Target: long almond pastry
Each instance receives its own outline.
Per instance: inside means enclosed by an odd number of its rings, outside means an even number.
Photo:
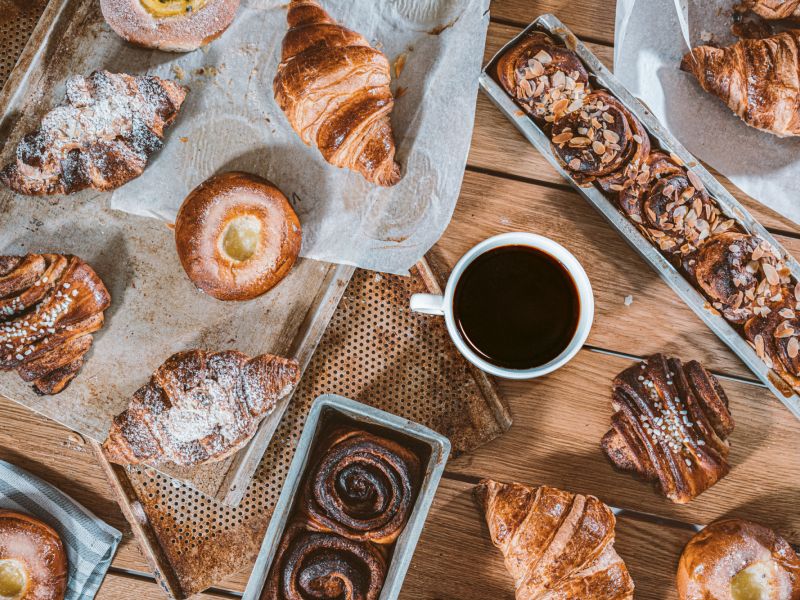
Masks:
[[[372,47],[363,36],[336,23],[315,0],[291,0],[287,16],[289,29],[283,41],[281,61],[273,85],[275,100],[284,112],[289,122],[305,144],[317,146],[326,161],[338,167],[351,169],[360,173],[370,182],[383,186],[392,186],[400,180],[400,167],[395,161],[395,145],[389,116],[395,102],[390,89],[390,65],[384,54]]]
[[[761,39],[743,39],[726,48],[707,46],[696,47],[684,56],[680,68],[694,75],[703,89],[717,96],[748,125],[781,137],[800,135],[800,87],[798,83],[798,71],[800,67],[800,30],[791,30]]]
[[[33,383],[35,391],[41,394],[56,394],[63,390],[78,373],[93,342],[92,333],[103,327],[105,310],[110,305],[111,297],[103,282],[89,265],[76,256],[53,254],[29,254],[22,256],[0,256],[0,370],[16,370],[24,381]]]
[[[584,496],[549,487],[531,487],[517,483],[507,484],[485,479],[475,489],[475,495],[485,514],[492,541],[503,553],[507,569],[515,580],[517,600],[559,599],[570,600],[629,600],[633,598],[634,584],[624,563],[614,549],[615,518],[610,508],[593,496]]]
[[[350,539],[385,544],[393,543],[404,528],[415,502],[421,480],[419,459],[412,451],[393,441],[365,431],[339,430],[332,434],[318,462],[308,477],[301,506],[315,529],[334,532]]]
[[[275,408],[277,401],[293,391],[300,377],[300,370],[296,361],[267,354],[251,358],[238,351],[208,352],[201,350],[191,350],[175,354],[159,367],[148,382],[135,393],[127,409],[114,419],[104,447],[109,460],[120,464],[159,463],[168,461],[181,466],[191,466],[222,460],[244,446],[254,434],[260,421]]]
[[[66,81],[66,101],[45,115],[38,130],[24,136],[16,149],[15,160],[0,171],[0,181],[18,193],[29,195],[69,194],[85,189],[112,190],[141,175],[150,156],[163,146],[164,129],[174,121],[185,98],[186,90],[174,82],[153,76],[133,76],[96,70],[89,77],[75,76]]]
[[[656,354],[620,373],[613,382],[612,405],[615,411],[612,417],[612,428],[602,439],[602,448],[617,468],[635,473],[646,480],[655,482],[666,497],[677,504],[688,502],[713,485],[729,472],[727,438],[733,430],[734,423],[728,408],[728,399],[716,378],[694,360],[684,365],[680,360]]]
[[[261,600],[377,600],[383,587],[387,571],[386,560],[380,548],[370,543],[348,539],[332,533],[308,530],[302,523],[297,522],[289,525],[283,537],[267,582],[261,596]]]

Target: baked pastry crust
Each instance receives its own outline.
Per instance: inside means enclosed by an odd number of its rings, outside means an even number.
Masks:
[[[241,0],[207,0],[201,7],[178,15],[159,18],[146,9],[140,0],[99,0],[104,18],[114,31],[127,41],[140,46],[175,52],[186,52],[194,50],[208,43],[221,35],[231,25]]]
[[[150,156],[163,146],[164,129],[174,121],[185,98],[186,90],[172,81],[152,76],[133,76],[96,70],[89,77],[73,76],[66,81],[66,101],[45,115],[39,129],[24,136],[16,148],[15,160],[0,171],[0,181],[18,193],[29,195],[69,194],[85,189],[112,190],[141,175]]]
[[[99,277],[90,266],[79,258],[71,255],[45,254],[30,254],[22,256],[0,256],[0,370],[16,370],[23,380],[32,383],[36,392],[42,394],[56,394],[63,390],[78,373],[93,342],[92,334],[104,325],[104,312],[111,303],[110,294]]]
[[[103,447],[109,460],[121,464],[159,463],[168,461],[181,466],[192,466],[222,460],[242,448],[254,434],[261,420],[275,409],[277,401],[292,392],[301,377],[297,361],[267,354],[251,358],[238,351],[208,352],[201,350],[191,350],[175,354],[161,365],[146,384],[135,393],[127,409],[115,418]]]
[[[8,578],[8,587],[20,587],[20,591],[10,597],[10,600],[63,600],[67,582],[67,557],[60,537],[56,531],[40,520],[28,515],[8,510],[0,510],[0,577]]]
[[[288,274],[298,257],[302,242],[302,232],[299,220],[284,194],[270,182],[254,175],[240,172],[228,172],[209,178],[189,194],[180,208],[175,225],[175,237],[177,250],[181,263],[190,279],[199,289],[219,300],[249,300],[264,293],[276,285]],[[245,248],[236,249],[239,239],[247,236],[251,238],[244,242]]]
[[[536,600],[542,598],[609,600],[633,600],[634,584],[623,561],[614,550],[615,518],[610,508],[594,497],[575,494],[546,486],[532,487],[517,483],[508,484],[486,479],[473,489],[476,499],[485,512],[492,541],[503,553],[507,569],[515,580],[517,600]]]
[[[681,600],[700,600],[734,598],[768,598],[772,600],[798,600],[800,596],[800,560],[787,541],[768,528],[754,522],[733,518],[714,522],[695,535],[685,547],[680,559],[677,574],[678,595]],[[739,592],[740,596],[732,595],[734,590]]]

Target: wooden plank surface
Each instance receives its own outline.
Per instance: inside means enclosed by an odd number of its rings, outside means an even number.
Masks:
[[[782,531],[794,544],[800,544],[800,455],[794,445],[800,434],[800,425],[766,389],[749,382],[755,379],[739,361],[560,177],[483,95],[479,94],[473,140],[461,196],[451,223],[438,246],[438,253],[450,266],[477,241],[502,231],[525,230],[547,235],[569,247],[587,267],[596,294],[596,320],[586,348],[566,368],[534,382],[501,382],[500,389],[510,404],[516,423],[506,435],[473,453],[450,462],[407,577],[402,596],[406,600],[512,600],[514,589],[498,551],[491,546],[484,521],[471,496],[472,487],[481,477],[554,485],[598,496],[606,502],[639,512],[621,516],[617,526],[617,547],[637,583],[637,600],[675,600],[674,572],[682,547],[692,535],[687,523],[705,523],[726,514],[757,519]],[[698,359],[717,372],[739,380],[723,379],[737,426],[732,436],[731,474],[689,505],[676,506],[661,498],[649,485],[612,469],[598,445],[610,422],[610,381],[631,359],[620,355],[642,356],[657,351]],[[11,461],[54,483],[124,533],[123,542],[97,598],[164,598],[164,594],[147,574],[148,567],[88,446],[63,427],[0,399],[0,458]],[[606,64],[612,63],[614,0],[493,0],[486,53],[487,58],[531,20],[543,12],[553,12],[583,38]],[[800,257],[800,227],[734,192],[795,255]],[[234,575],[200,598],[225,598],[243,591],[248,573]],[[634,297],[630,307],[623,302],[627,295]]]

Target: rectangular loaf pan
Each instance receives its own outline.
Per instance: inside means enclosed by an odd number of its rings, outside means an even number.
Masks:
[[[610,199],[595,187],[581,187],[559,163],[545,134],[493,77],[495,64],[501,56],[531,31],[544,31],[576,53],[584,64],[592,80],[607,89],[637,117],[662,149],[679,157],[687,168],[698,176],[723,213],[737,222],[749,233],[759,236],[774,246],[781,255],[795,280],[800,282],[800,265],[773,237],[661,124],[652,113],[623,86],[584,44],[554,15],[546,14],[539,17],[522,32],[504,45],[484,68],[479,78],[480,87],[523,135],[579,193],[603,215],[606,219],[722,341],[726,343],[791,412],[800,420],[800,396],[762,361],[755,351],[735,329],[709,306],[708,302],[674,266],[647,240]]]
[[[311,453],[322,430],[332,417],[343,417],[358,424],[380,427],[398,433],[430,450],[428,461],[424,465],[424,477],[411,516],[395,544],[392,557],[379,600],[395,600],[398,596],[429,510],[450,453],[450,443],[447,438],[426,427],[403,418],[338,395],[326,394],[318,397],[311,408],[288,473],[244,594],[244,600],[258,600],[266,581],[298,495],[302,488],[303,478],[311,458]]]

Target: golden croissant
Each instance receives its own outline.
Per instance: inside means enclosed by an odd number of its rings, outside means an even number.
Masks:
[[[275,408],[277,401],[292,392],[301,375],[297,361],[267,354],[251,358],[238,351],[208,352],[201,350],[190,350],[175,354],[159,367],[146,385],[137,390],[127,409],[115,418],[103,447],[110,461],[122,464],[156,463],[169,461],[186,467],[222,460],[244,446],[254,434],[260,421]]]
[[[0,371],[15,369],[24,381],[32,382],[36,392],[42,394],[56,394],[63,390],[79,371],[93,342],[92,333],[103,327],[105,310],[110,305],[111,297],[104,284],[89,265],[76,256],[53,254],[29,254],[24,256],[0,256]]]
[[[791,30],[761,39],[743,39],[725,49],[701,45],[685,55],[681,64],[681,69],[694,74],[703,89],[719,97],[748,125],[781,137],[800,135],[800,63],[800,30]]]
[[[305,144],[317,146],[326,161],[338,167],[351,169],[360,173],[370,182],[383,186],[395,185],[400,179],[400,167],[395,161],[395,145],[389,116],[395,102],[390,89],[390,65],[385,55],[371,46],[363,36],[336,23],[315,0],[292,0],[287,15],[289,29],[283,41],[281,62],[273,83],[274,96],[289,122]]]
[[[485,479],[475,489],[476,498],[484,510],[492,541],[503,552],[506,566],[516,583],[516,600],[529,600],[549,598],[567,600],[629,600],[633,598],[634,584],[623,561],[614,550],[615,518],[610,508],[593,496],[584,496],[549,487],[531,487],[516,483],[507,484]]]

